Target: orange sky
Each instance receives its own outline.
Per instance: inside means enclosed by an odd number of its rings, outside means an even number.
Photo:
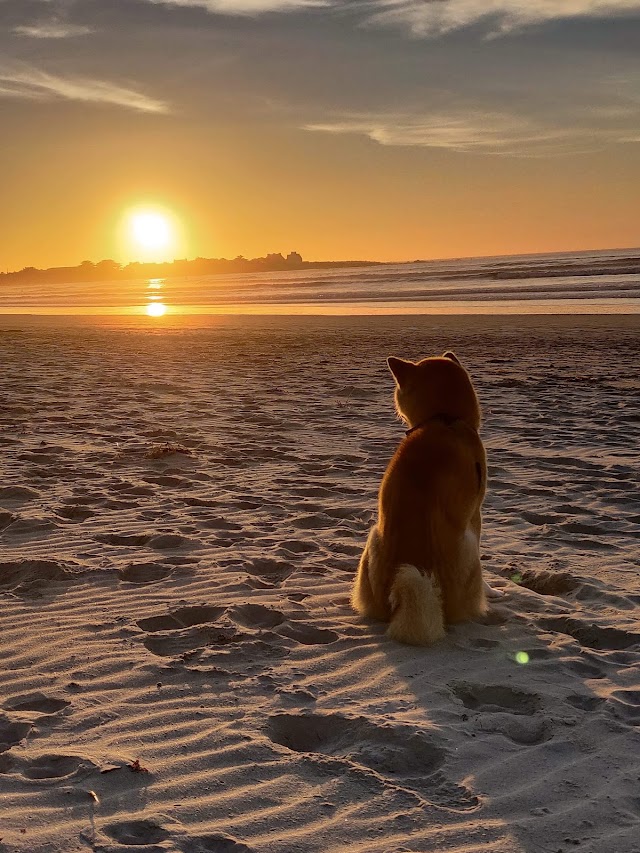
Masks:
[[[335,20],[330,9],[237,17],[139,1],[136,16],[123,5],[90,19],[91,6],[76,5],[77,20],[57,18],[70,28],[66,37],[26,37],[20,17],[30,5],[6,0],[14,16],[0,46],[12,61],[0,63],[1,141],[0,269],[62,265],[110,257],[126,262],[135,256],[121,244],[119,228],[125,210],[143,204],[159,205],[175,213],[185,232],[177,256],[235,257],[298,250],[306,259],[368,259],[387,260],[633,246],[640,245],[637,190],[640,185],[639,103],[633,93],[640,76],[640,62],[629,31],[639,29],[638,17],[535,22],[488,40],[480,16],[474,27],[416,34],[402,28]],[[455,12],[456,0],[443,0],[443,6]]]

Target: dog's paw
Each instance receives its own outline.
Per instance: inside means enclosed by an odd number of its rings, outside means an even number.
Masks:
[[[492,587],[486,580],[483,580],[483,585],[484,591],[486,598],[492,600],[496,600],[504,598],[506,594],[505,591],[496,587]]]

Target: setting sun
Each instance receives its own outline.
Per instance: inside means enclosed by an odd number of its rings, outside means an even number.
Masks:
[[[121,224],[121,236],[123,253],[128,259],[144,262],[163,262],[172,260],[184,247],[179,220],[170,210],[154,207],[138,207],[129,210],[124,214]]]
[[[171,226],[165,216],[154,213],[136,213],[131,218],[131,234],[133,239],[141,248],[150,250],[157,249],[164,249],[168,247],[172,240]]]
[[[146,314],[151,317],[157,317],[164,316],[166,312],[166,305],[160,302],[152,302],[146,306]]]

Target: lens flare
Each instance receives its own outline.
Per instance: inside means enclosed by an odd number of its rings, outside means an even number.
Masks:
[[[523,651],[518,651],[515,656],[515,660],[518,664],[525,665],[529,662],[530,658],[529,659],[529,654]]]

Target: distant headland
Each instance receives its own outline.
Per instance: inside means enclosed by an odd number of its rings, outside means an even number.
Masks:
[[[262,257],[250,259],[240,256],[233,259],[215,258],[178,259],[171,262],[157,263],[133,262],[123,265],[109,258],[95,263],[86,260],[77,266],[42,269],[26,267],[19,271],[0,273],[0,286],[4,283],[45,284],[137,279],[144,278],[163,278],[243,273],[254,273],[311,269],[373,266],[381,263],[373,261],[305,261],[300,254],[294,251],[285,256],[280,253],[272,253]]]

